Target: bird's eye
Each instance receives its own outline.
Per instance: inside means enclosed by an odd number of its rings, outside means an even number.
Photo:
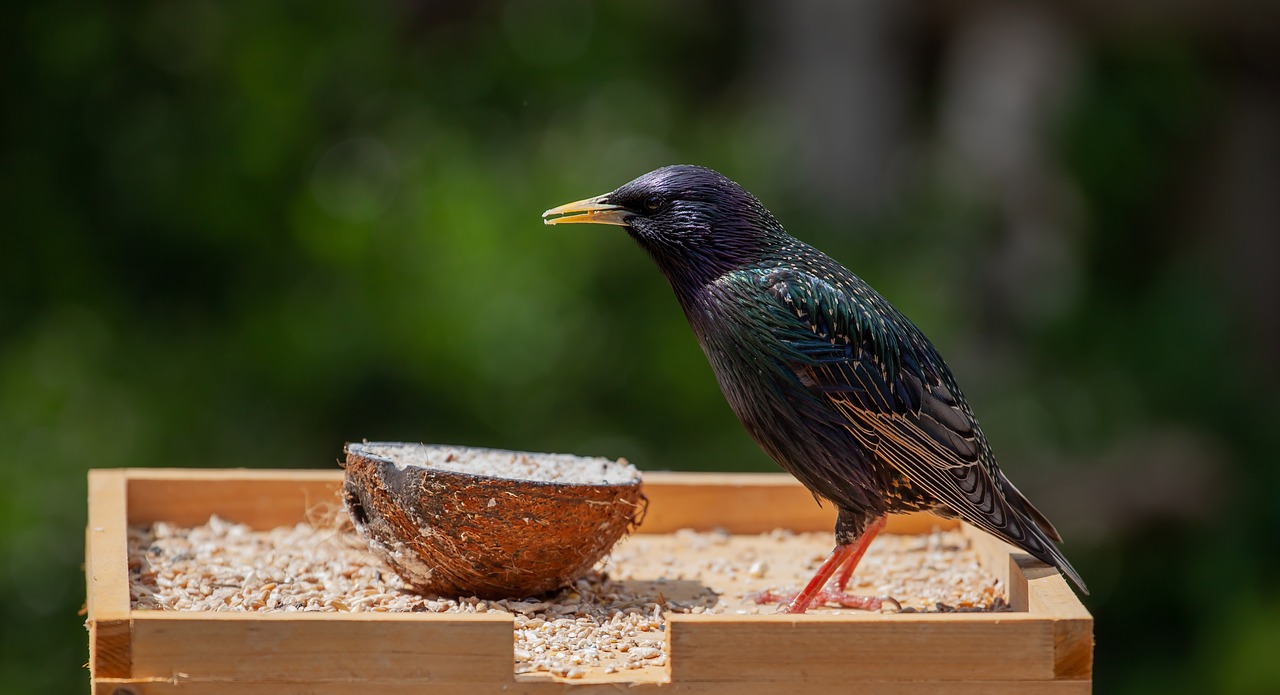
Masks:
[[[650,211],[656,211],[661,208],[663,204],[663,200],[661,196],[657,194],[649,194],[644,201],[644,206]]]

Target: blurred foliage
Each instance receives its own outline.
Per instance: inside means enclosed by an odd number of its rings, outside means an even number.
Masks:
[[[628,457],[643,468],[773,470],[729,413],[668,289],[642,253],[614,228],[544,228],[537,215],[546,207],[606,190],[661,164],[690,161],[718,168],[757,192],[792,231],[843,259],[915,318],[949,356],[1014,479],[1071,480],[1085,464],[1092,496],[1124,473],[1117,446],[1159,430],[1190,433],[1208,450],[1222,491],[1198,515],[1148,515],[1117,528],[1087,517],[1067,499],[1044,505],[1075,542],[1065,548],[1096,591],[1086,601],[1097,617],[1098,692],[1263,692],[1280,684],[1270,653],[1280,647],[1275,554],[1277,469],[1266,434],[1280,411],[1245,374],[1254,363],[1220,267],[1204,261],[1213,238],[1189,225],[1167,201],[1185,189],[1206,132],[1220,117],[1213,62],[1190,37],[1109,34],[1086,43],[1084,65],[1051,147],[1083,210],[1075,292],[1033,321],[1000,320],[1005,352],[994,368],[981,357],[992,319],[980,295],[955,289],[980,282],[983,258],[1001,238],[993,203],[943,175],[946,158],[925,153],[897,183],[890,204],[850,219],[789,185],[788,139],[753,80],[755,26],[731,2],[224,3],[185,1],[146,3],[19,2],[0,10],[4,119],[0,134],[0,429],[7,482],[0,491],[1,692],[73,692],[85,686],[82,559],[86,469],[125,466],[334,467],[343,442],[362,438],[440,442]],[[928,92],[913,127],[929,131]]]

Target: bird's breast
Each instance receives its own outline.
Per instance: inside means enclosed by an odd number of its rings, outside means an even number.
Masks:
[[[759,312],[760,299],[711,295],[702,302],[686,306],[687,317],[729,405],[749,434],[773,460],[816,494],[846,509],[882,511],[877,479],[871,468],[873,456],[861,448],[827,403],[817,399],[785,361],[780,338]]]

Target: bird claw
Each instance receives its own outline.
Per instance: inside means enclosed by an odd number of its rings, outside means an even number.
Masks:
[[[757,604],[765,604],[778,603],[789,600],[795,594],[789,595],[780,594],[771,590],[767,589],[757,592],[748,593],[744,597],[746,600],[755,602]]]

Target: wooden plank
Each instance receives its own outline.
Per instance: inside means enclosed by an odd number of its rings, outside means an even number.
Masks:
[[[1089,683],[1081,681],[1013,681],[967,680],[963,681],[909,680],[886,681],[870,680],[845,680],[833,685],[833,693],[873,693],[877,695],[1086,695],[1090,692]],[[694,695],[741,695],[746,692],[755,695],[793,695],[802,691],[798,681],[772,681],[747,684],[740,682],[708,683],[672,683],[653,690],[656,695],[675,693]],[[579,693],[576,688],[568,692]]]
[[[90,646],[90,672],[93,677],[126,677],[130,675],[130,598],[127,559],[126,510],[126,474],[121,470],[92,470],[88,478],[88,520],[86,528],[86,607]]]
[[[181,525],[204,524],[211,510],[228,519],[260,530],[304,521],[317,510],[341,504],[338,495],[343,476],[342,470],[316,470],[294,471],[228,469],[129,469],[129,523],[144,524],[162,520]],[[836,510],[827,502],[820,506],[810,493],[787,473],[695,473],[645,472],[643,489],[651,502],[640,533],[668,533],[686,527],[705,532],[720,527],[732,533],[759,533],[782,527],[798,532],[833,530]],[[925,514],[891,515],[886,533],[923,534],[934,528],[954,529],[959,522]]]
[[[1094,646],[1092,617],[1057,570],[1024,554],[1015,554],[1010,558],[1027,578],[1027,606],[1030,614],[1052,618],[1054,626],[1055,652],[1054,664],[1056,677],[1063,679],[1091,679]]]
[[[1088,619],[1077,619],[1059,620],[1054,622],[1055,658],[1055,677],[1059,679],[1070,679],[1091,680],[1092,674],[1094,644],[1092,618]]]
[[[1028,611],[1047,618],[1082,618],[1091,620],[1091,616],[1079,601],[1066,583],[1065,577],[1055,568],[1010,545],[1007,561],[1010,575],[1021,578],[1011,583],[1009,601],[1015,611]]]
[[[1083,619],[1091,617],[1058,570],[1023,553],[1015,553],[1010,557],[1027,578],[1030,589],[1028,609],[1034,613],[1064,619]]]
[[[135,611],[133,635],[133,677],[169,680],[180,674],[191,680],[260,680],[267,673],[272,680],[306,682],[350,682],[375,681],[388,677],[419,682],[512,682],[514,669],[512,614],[473,614],[459,617],[440,614],[226,613],[188,613]]]
[[[979,560],[983,567],[994,574],[1009,593],[1009,582],[1021,582],[1025,593],[1025,578],[1019,571],[1012,571],[1009,557],[1011,552],[1018,552],[1015,548],[1002,540],[971,525],[965,523],[960,525],[961,532],[970,541],[972,549],[979,555]],[[1020,610],[1026,611],[1025,607]]]
[[[626,685],[619,684],[537,683],[488,684],[435,682],[426,687],[421,683],[382,680],[369,682],[289,683],[278,681],[251,681],[217,682],[176,679],[165,681],[144,681],[129,679],[104,679],[95,684],[94,695],[285,695],[348,695],[354,692],[369,692],[381,695],[418,695],[428,691],[434,695],[470,695],[474,693],[501,692],[508,695],[617,695],[622,692],[637,695],[740,695],[746,691],[756,695],[794,695],[797,685],[779,681],[754,683],[747,686],[740,682],[720,683],[682,683]],[[1087,681],[1025,681],[1001,682],[989,681],[870,681],[848,682],[840,692],[854,688],[879,695],[1086,695],[1091,691]]]
[[[736,534],[764,533],[780,526],[797,532],[830,531],[834,528],[835,510],[829,504],[821,507],[808,492],[787,474],[682,473],[646,472],[643,476],[644,491],[651,501],[648,513],[638,532],[645,533],[668,533],[684,528],[705,531],[721,528]]]
[[[350,695],[358,693],[369,693],[377,695],[471,695],[500,692],[506,695],[548,695],[571,692],[575,695],[618,694],[618,685],[593,687],[569,686],[556,683],[539,684],[454,682],[437,682],[381,680],[352,680],[324,682],[267,680],[201,681],[179,677],[166,680],[148,680],[126,679],[102,680],[95,683],[94,695]],[[626,692],[633,692],[625,684]]]
[[[647,534],[669,533],[686,527],[702,532],[720,528],[735,534],[751,534],[767,532],[776,528],[787,528],[796,532],[833,532],[837,512],[830,503],[819,504],[811,494],[787,473],[728,473],[644,472],[644,491],[650,501],[649,512],[637,532]],[[934,527],[951,530],[959,525],[957,521],[923,514],[890,516],[887,532],[903,534],[927,532]]]
[[[338,494],[343,478],[342,470],[303,470],[295,471],[228,469],[129,469],[128,503],[129,524],[149,524],[159,520],[187,526],[205,523],[211,514],[261,530],[297,523],[342,505]]]
[[[1053,680],[1054,631],[1051,622],[1016,614],[947,614],[882,616],[878,614],[783,616],[668,615],[669,657],[673,682],[756,682],[779,681],[841,684],[866,680]]]

